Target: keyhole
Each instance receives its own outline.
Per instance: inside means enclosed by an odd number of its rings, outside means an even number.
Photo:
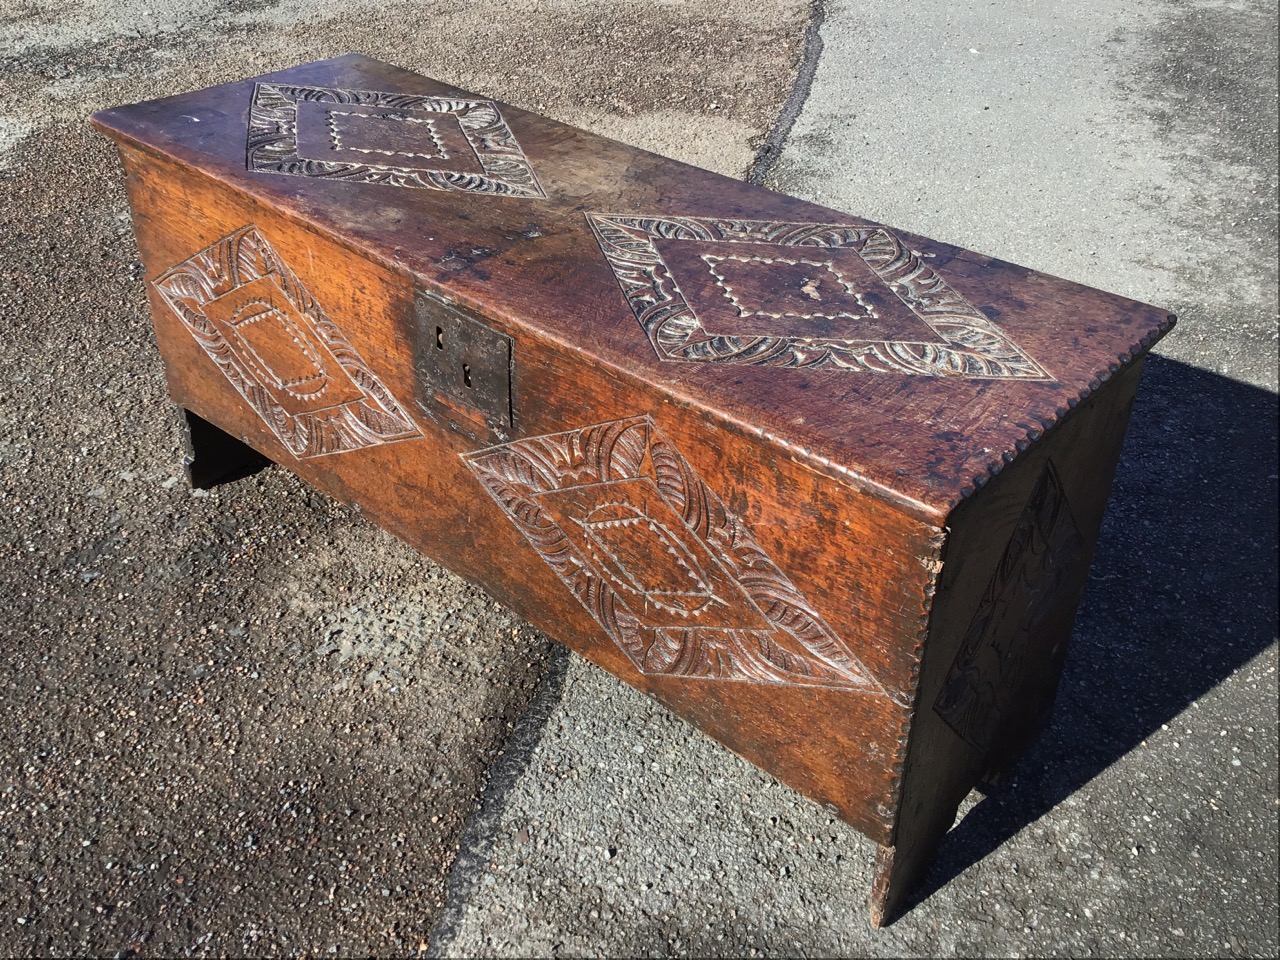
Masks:
[[[471,388],[473,387],[471,376],[471,367],[467,364],[462,364],[463,377],[463,381],[466,387]]]
[[[436,335],[435,342],[438,350],[444,350],[444,332],[442,327],[437,326],[435,331]]]

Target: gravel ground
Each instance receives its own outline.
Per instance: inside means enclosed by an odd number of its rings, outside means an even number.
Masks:
[[[840,3],[818,6],[823,28],[805,44],[808,3],[416,3],[101,2],[0,5],[0,317],[0,465],[0,596],[11,599],[0,678],[0,945],[22,954],[826,955],[1277,955],[1276,361],[1276,21],[1274,4],[1087,0],[1074,4]],[[179,482],[179,442],[151,340],[117,166],[82,120],[92,109],[262,72],[353,48],[682,159],[743,176],[783,111],[758,176],[779,189],[1175,309],[1183,323],[1150,362],[1051,730],[1002,791],[968,804],[911,913],[881,933],[865,926],[871,844],[623,685],[560,652],[478,593],[278,470],[197,496]]]
[[[790,88],[806,21],[803,2],[772,5],[603,2],[386,3],[42,0],[39,4],[0,2],[0,370],[0,594],[10,612],[0,627],[0,953],[130,955],[410,954],[425,949],[463,826],[488,771],[548,668],[548,641],[460,581],[277,469],[207,493],[190,493],[180,478],[180,439],[156,355],[118,168],[108,144],[86,128],[89,112],[355,50],[621,138],[743,176]]]
[[[1002,790],[967,803],[912,911],[883,932],[867,928],[865,906],[873,848],[865,839],[628,689],[575,660],[540,709],[550,720],[525,757],[508,755],[467,834],[431,950],[441,955],[944,956],[1277,956],[1277,442],[1276,9],[1269,3],[969,3],[827,2],[800,111],[766,184],[826,204],[1174,309],[1183,322],[1149,362],[1051,729]]]

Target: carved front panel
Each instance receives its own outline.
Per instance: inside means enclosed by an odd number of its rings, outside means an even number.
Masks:
[[[924,259],[882,227],[808,223],[588,214],[588,220],[628,302],[661,360],[815,367],[985,379],[1051,380],[1049,373],[943,279]]]
[[[546,197],[528,160],[495,104],[482,100],[265,83],[255,85],[248,126],[247,166],[250,171],[377,184],[532,198]]]
[[[179,264],[154,281],[158,291],[215,364],[293,456],[303,458],[343,452],[422,435],[361,356],[256,228],[247,225]]]
[[[471,469],[525,538],[636,667],[644,674],[776,684],[813,685],[888,695],[649,418],[638,417],[500,445],[463,456]]]
[[[1048,617],[1061,602],[1060,588],[1079,563],[1084,543],[1053,465],[1048,463],[1019,519],[1009,543],[971,621],[964,640],[934,706],[937,712],[957,734],[984,753],[990,750],[1019,693],[1025,690],[1024,678],[1030,671],[1042,670],[1055,651],[1051,649]]]

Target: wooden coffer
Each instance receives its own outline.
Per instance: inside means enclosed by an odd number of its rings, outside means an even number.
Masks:
[[[661,701],[720,742],[839,815],[879,844],[871,921],[887,921],[924,870],[968,790],[1005,772],[1046,724],[1146,351],[1174,322],[1167,312],[677,163],[360,56],[346,56],[216,88],[97,113],[92,123],[118,143],[171,396],[189,414],[192,482],[205,483],[245,467],[255,451],[362,512],[610,673]]]

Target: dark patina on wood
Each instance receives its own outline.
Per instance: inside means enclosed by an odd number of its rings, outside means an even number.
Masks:
[[[105,111],[92,119],[120,148],[169,388],[191,423],[190,477],[197,485],[248,470],[261,454],[362,511],[592,661],[658,699],[721,742],[846,819],[881,845],[871,915],[878,925],[900,908],[973,785],[1000,778],[1046,724],[1146,351],[1174,322],[1165,311],[710,174],[357,55],[177,97]]]

